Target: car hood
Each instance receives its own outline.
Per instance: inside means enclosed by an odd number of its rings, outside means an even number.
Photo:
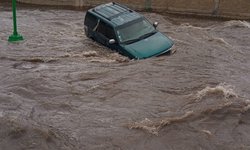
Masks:
[[[139,59],[143,59],[159,55],[166,52],[170,50],[170,49],[173,45],[173,41],[168,38],[161,33],[159,32],[158,32],[153,35],[147,38],[141,40],[137,42],[127,45],[123,45],[123,48],[135,58]]]

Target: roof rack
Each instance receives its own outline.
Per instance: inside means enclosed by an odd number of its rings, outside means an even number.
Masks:
[[[134,11],[124,5],[118,4],[120,3],[113,2],[112,1],[113,5],[117,5],[123,8],[128,10],[129,11]]]
[[[98,6],[93,9],[96,13],[109,20],[113,20],[112,19],[117,17],[122,14],[132,12],[134,11],[125,6],[114,2],[110,2],[112,3],[103,4]]]

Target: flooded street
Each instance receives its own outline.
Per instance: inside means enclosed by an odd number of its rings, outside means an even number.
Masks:
[[[25,41],[13,44],[7,42],[8,36],[12,34],[12,15],[10,4],[0,4],[0,150],[81,150],[86,149],[95,150],[99,149],[146,150],[154,149],[185,150],[217,149],[224,150],[250,150],[250,23],[246,21],[233,20],[229,21],[214,19],[206,19],[168,16],[152,13],[144,13],[149,20],[160,22],[158,29],[175,41],[176,53],[138,61],[128,59],[86,38],[83,27],[85,12],[81,11],[66,10],[32,7],[18,7],[18,32],[24,36]]]

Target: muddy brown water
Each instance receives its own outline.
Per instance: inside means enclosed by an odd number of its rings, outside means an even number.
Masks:
[[[7,42],[7,38],[12,32],[12,18],[9,4],[0,4],[0,150],[72,150],[95,149],[155,149],[184,150],[219,149],[250,150],[250,23],[246,21],[232,20],[228,21],[170,16],[165,16],[153,13],[144,13],[149,20],[161,22],[158,29],[174,40],[176,53],[169,55],[137,61],[128,59],[86,38],[83,31],[84,11],[41,9],[37,7],[19,7],[18,14],[19,32],[25,37],[25,41],[13,44]]]

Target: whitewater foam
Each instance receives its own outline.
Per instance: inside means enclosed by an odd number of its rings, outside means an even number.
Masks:
[[[213,88],[211,87],[207,87],[203,89],[202,90],[197,92],[196,96],[195,96],[198,100],[203,98],[211,94],[219,95],[223,95],[224,97],[225,98],[238,97],[238,96],[234,91],[233,87],[231,85],[221,84]]]
[[[208,130],[202,130],[200,131],[210,136],[212,135],[212,132]]]
[[[249,22],[245,21],[235,20],[231,20],[233,21],[229,21],[225,22],[225,27],[239,27],[250,28],[250,26]]]
[[[178,122],[180,122],[193,115],[194,113],[193,111],[189,111],[184,114],[185,115],[170,118],[166,118],[159,121],[156,121],[154,122],[148,119],[147,118],[139,122],[135,122],[135,123],[129,125],[129,129],[141,129],[146,131],[152,134],[157,135],[158,135],[160,129],[164,127],[165,126]]]
[[[223,44],[227,46],[232,47],[231,45],[222,38],[215,37],[211,37],[209,40],[209,41],[213,41],[219,44]]]
[[[129,124],[128,128],[131,129],[140,129],[148,132],[155,135],[158,135],[159,131],[164,127],[173,124],[182,122],[186,122],[204,118],[206,116],[210,115],[214,113],[221,113],[218,111],[222,110],[226,112],[235,113],[243,113],[249,110],[250,108],[250,103],[247,101],[243,101],[243,103],[238,106],[238,104],[236,105],[231,101],[227,101],[217,106],[211,106],[206,108],[186,111],[183,115],[180,115],[171,117],[163,118],[159,120],[153,121],[147,118],[141,121],[132,123],[133,124]],[[211,95],[217,95],[222,96],[227,99],[232,98],[236,98],[238,97],[236,93],[234,91],[232,86],[224,84],[221,84],[213,88],[209,87],[207,87],[198,92],[195,96],[196,100],[199,100]],[[208,135],[212,135],[211,131],[205,130],[201,130],[201,132],[203,132],[207,134]]]
[[[193,121],[194,120],[201,119],[208,115],[213,113],[219,110],[227,109],[230,110],[230,107],[234,107],[233,104],[234,103],[229,102],[227,103],[226,103],[216,107],[217,108],[208,108],[204,110],[200,111],[188,111],[182,115],[181,116],[177,116],[165,118],[157,121],[152,121],[148,119],[147,118],[142,121],[133,123],[128,125],[128,128],[131,129],[140,129],[148,132],[155,135],[158,135],[160,130],[164,127],[172,124],[184,122],[187,122],[191,120]],[[245,111],[245,105],[243,108],[239,109],[234,109],[240,113]],[[209,132],[206,133],[209,134]]]

